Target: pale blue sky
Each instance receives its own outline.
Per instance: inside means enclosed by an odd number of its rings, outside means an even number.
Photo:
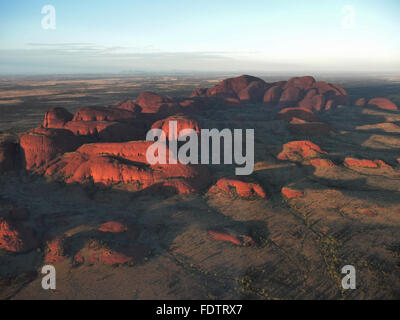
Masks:
[[[0,0],[0,73],[54,73],[119,72],[129,70],[154,71],[182,71],[277,72],[281,71],[338,72],[400,72],[400,2],[396,0],[318,0],[282,0],[278,1],[258,0],[204,0],[200,1],[182,0],[45,0]],[[49,4],[56,8],[56,30],[46,30],[42,28],[42,7]],[[346,27],[343,23],[344,16],[342,11],[345,5],[354,7],[354,24]]]

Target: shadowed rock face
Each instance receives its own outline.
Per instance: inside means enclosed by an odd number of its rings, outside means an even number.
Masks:
[[[332,131],[329,125],[321,121],[318,116],[314,114],[314,112],[307,108],[301,107],[295,108],[287,108],[282,110],[278,113],[277,118],[278,119],[284,120],[289,122],[289,130],[295,134],[308,135],[327,135]]]
[[[70,131],[76,136],[86,137],[88,141],[92,140],[93,142],[97,141],[114,142],[136,140],[144,139],[147,131],[156,118],[142,114],[139,115],[141,109],[128,110],[131,101],[119,103],[112,107],[91,107],[79,109],[74,116],[62,108],[54,108],[47,112],[43,124],[43,128],[58,129],[64,129]]]
[[[263,99],[264,104],[268,105],[269,106],[273,106],[277,104],[280,98],[282,92],[282,88],[279,86],[274,86],[270,88],[266,91],[266,92]]]
[[[279,105],[282,107],[286,107],[294,105],[296,105],[299,100],[301,99],[302,95],[302,90],[296,87],[292,86],[288,86],[282,93],[279,101]]]
[[[306,94],[305,98],[297,104],[301,107],[308,108],[315,111],[322,111],[324,108],[326,100],[323,94],[316,94],[316,90],[312,90]]]
[[[131,264],[141,262],[150,252],[149,248],[137,245],[136,241],[140,232],[133,225],[124,223],[117,221],[110,221],[100,225],[99,227],[88,227],[83,231],[76,234],[64,234],[53,239],[48,242],[45,252],[45,262],[50,264],[57,265],[65,261],[78,265],[86,265],[105,264],[103,265]]]
[[[19,148],[18,143],[8,140],[3,140],[5,141],[0,141],[0,174],[3,173],[7,172],[14,169],[17,169],[19,164],[18,154],[18,150]]]
[[[289,125],[289,128],[291,132],[295,134],[306,135],[329,135],[331,131],[331,129],[329,125],[323,122],[309,122],[301,119],[295,118],[294,118],[290,121]]]
[[[257,80],[252,82],[246,87],[240,91],[237,95],[240,101],[247,101],[257,103],[259,103],[263,101],[264,95],[268,86],[265,82]]]
[[[91,137],[97,139],[101,141],[109,142],[113,142],[135,140],[144,139],[146,131],[143,126],[137,126],[130,124],[111,121],[71,121],[65,124],[63,128],[70,131],[77,136],[84,136]]]
[[[142,108],[136,103],[132,100],[123,100],[125,101],[121,101],[113,105],[114,108],[125,110],[136,113],[138,113],[142,112]]]
[[[181,107],[178,102],[173,99],[168,97],[164,97],[154,93],[150,92],[143,92],[136,98],[135,103],[141,108],[143,113],[157,113],[172,114],[180,111]]]

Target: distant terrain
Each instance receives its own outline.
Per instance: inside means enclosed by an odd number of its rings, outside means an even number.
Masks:
[[[143,91],[152,91],[163,95],[176,96],[188,96],[194,88],[209,87],[223,79],[234,75],[228,74],[221,75],[175,76],[72,76],[4,76],[0,77],[0,131],[20,133],[41,123],[44,112],[53,107],[61,106],[73,112],[82,107],[87,106],[112,104],[118,101],[135,98]],[[400,77],[390,76],[372,76],[349,76],[345,77],[333,76],[323,76],[318,79],[334,82],[346,88],[352,98],[363,97],[371,98],[380,95],[392,99],[400,105]],[[272,81],[287,80],[290,76],[279,76],[261,76],[265,81]]]

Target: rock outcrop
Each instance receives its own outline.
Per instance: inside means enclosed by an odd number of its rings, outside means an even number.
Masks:
[[[311,110],[307,108],[301,107],[298,107],[294,108],[286,108],[282,110],[278,113],[277,118],[283,120],[288,121],[290,122],[293,118],[297,118],[305,121],[314,122],[319,122],[321,121],[319,117]]]
[[[347,93],[342,87],[324,82],[316,82],[314,78],[309,76],[292,78],[288,81],[283,81],[272,83],[267,83],[261,79],[246,75],[238,77],[224,80],[217,85],[210,89],[199,89],[193,92],[192,97],[210,97],[219,98],[229,102],[233,105],[246,102],[259,103],[263,102],[267,106],[292,107],[302,107],[317,111],[323,111],[332,109],[339,105],[349,103],[349,98]]]
[[[313,158],[317,158],[324,154],[327,154],[327,152],[323,151],[319,146],[309,141],[293,141],[284,145],[281,153],[276,157],[280,160],[287,160],[297,162],[301,162],[305,160],[309,160]]]
[[[197,120],[191,117],[186,116],[186,115],[179,114],[177,115],[171,116],[167,118],[160,120],[156,122],[152,125],[152,129],[159,129],[163,130],[168,140],[170,131],[169,133],[170,122],[172,121],[176,121],[177,125],[177,133],[178,133],[185,129],[191,129],[195,131],[196,133],[200,133],[200,126]]]
[[[373,160],[363,159],[349,158],[345,158],[344,163],[346,166],[350,167],[369,168],[391,168],[391,166],[390,166],[383,161],[381,160]]]
[[[368,101],[364,98],[360,98],[355,102],[355,106],[363,107],[366,106],[367,102]]]
[[[205,187],[209,181],[209,174],[207,169],[201,165],[164,164],[148,165],[146,158],[146,151],[153,142],[141,141],[135,141],[124,143],[103,143],[83,145],[76,152],[64,154],[59,160],[52,163],[46,170],[46,175],[62,178],[67,183],[84,183],[91,182],[109,186],[117,184],[121,184],[129,185],[138,191],[151,188],[167,189],[181,194],[186,193],[193,193]]]
[[[85,107],[78,110],[73,117],[73,121],[107,121],[128,122],[128,123],[138,118],[138,114],[130,111],[121,109],[106,107]]]
[[[260,79],[259,80],[251,81],[249,85],[237,93],[237,95],[240,101],[247,101],[251,102],[258,103],[262,102],[264,97],[265,92],[268,86],[265,82]]]
[[[164,97],[152,92],[144,92],[139,95],[135,101],[135,104],[139,106],[142,110],[142,113],[158,113],[170,115],[180,112],[182,108],[178,101],[169,97]]]
[[[112,121],[71,121],[65,124],[63,128],[70,131],[77,136],[83,136],[95,139],[92,141],[116,142],[120,142],[134,140],[140,140],[145,138],[146,130],[143,124],[138,126],[131,124]]]
[[[243,198],[252,198],[257,197],[262,198],[266,198],[266,193],[260,185],[256,183],[247,182],[234,179],[221,178],[217,181],[216,186],[218,189],[230,194],[236,194]]]
[[[112,221],[104,223],[100,226],[99,226],[98,230],[102,232],[119,233],[121,233],[129,230],[129,228],[126,224],[116,221]]]
[[[281,94],[282,92],[282,88],[279,86],[275,86],[277,85],[273,86],[267,90],[263,98],[263,101],[265,105],[270,106],[275,106],[278,102],[280,99]]]
[[[390,100],[385,98],[374,98],[368,101],[368,106],[376,107],[380,109],[387,110],[398,110],[398,109],[397,105]]]
[[[298,190],[295,190],[287,187],[283,187],[281,191],[284,197],[290,200],[293,199],[301,197],[305,196],[304,195],[304,193]]]
[[[142,112],[143,109],[133,100],[125,100],[123,101],[122,101],[115,103],[112,107],[119,109],[126,110],[131,112],[138,113]]]
[[[4,250],[17,253],[26,252],[31,250],[37,247],[38,242],[34,234],[32,229],[26,226],[21,222],[17,222],[0,216],[0,249],[4,249]]]
[[[72,121],[73,117],[73,114],[72,114],[64,108],[58,107],[50,109],[47,113],[46,111],[44,121],[43,123],[43,127],[48,128],[63,128],[63,127],[67,122]]]
[[[314,158],[316,159],[311,159],[310,162],[311,165],[317,168],[318,167],[333,168],[337,166],[330,160],[328,159]]]
[[[24,134],[20,137],[20,145],[23,159],[24,167],[29,170],[48,164],[52,160],[59,155],[76,150],[81,144],[81,140],[68,130],[60,129],[54,129],[39,127]]]
[[[67,258],[65,255],[64,248],[65,236],[60,236],[48,242],[45,251],[45,256],[44,261],[49,264],[56,265],[65,261]]]
[[[252,87],[262,87],[265,83],[264,81],[258,78],[252,76],[244,75],[239,77],[226,79],[221,82],[206,93],[210,96],[220,97],[227,98],[235,98],[240,100],[239,96],[242,96],[247,102],[248,98],[248,93],[253,90],[248,87],[252,84]],[[251,83],[254,82],[258,83],[257,85]],[[241,94],[242,90],[244,92]]]
[[[101,241],[95,240],[89,240],[79,252],[75,254],[73,260],[75,264],[95,265],[100,264],[109,265],[130,264],[142,262],[151,251],[145,247],[134,245],[125,246],[123,245],[108,245]]]

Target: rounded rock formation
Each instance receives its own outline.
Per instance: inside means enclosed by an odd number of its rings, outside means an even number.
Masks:
[[[242,181],[233,179],[222,178],[217,181],[216,185],[218,189],[228,193],[232,193],[233,188],[239,196],[243,198],[251,198],[255,196],[262,198],[266,198],[266,194],[262,187],[259,184],[247,182]]]
[[[368,106],[376,107],[380,109],[387,110],[398,110],[398,109],[397,105],[390,100],[385,98],[374,98],[368,101]]]
[[[263,98],[263,101],[265,105],[270,106],[274,106],[279,102],[282,91],[282,88],[279,86],[274,86],[269,89],[268,89]]]
[[[366,106],[367,102],[368,101],[364,98],[360,98],[355,102],[355,106],[359,106],[362,107]]]
[[[289,79],[287,83],[285,84],[284,89],[288,88],[289,87],[294,87],[298,88],[302,90],[306,90],[312,87],[313,85],[316,81],[312,76],[306,76],[302,77],[296,77]]]
[[[300,161],[308,160],[314,158],[316,158],[323,154],[327,154],[327,152],[323,151],[319,146],[309,141],[293,141],[284,145],[281,153],[277,157],[279,160]]]
[[[207,168],[200,165],[166,164],[158,164],[152,165],[148,164],[146,157],[146,152],[153,142],[145,141],[134,141],[125,143],[101,143],[84,145],[75,152],[66,154],[57,161],[53,162],[46,170],[46,175],[51,176],[60,177],[67,183],[85,183],[89,181],[109,186],[120,184],[130,185],[137,191],[146,189],[155,188],[170,190],[181,194],[186,193],[193,193],[205,187],[209,181],[209,174]],[[168,149],[166,153],[168,156]]]
[[[64,108],[58,107],[57,107],[50,109],[47,113],[46,111],[43,126],[45,128],[62,128],[65,124],[73,119],[73,114],[72,114]]]
[[[179,114],[180,115],[171,116],[165,119],[160,120],[156,122],[152,125],[152,129],[159,129],[163,130],[165,134],[167,139],[169,138],[169,133],[170,122],[174,120],[177,124],[177,130],[176,134],[179,134],[182,130],[187,129],[191,129],[195,131],[196,133],[200,133],[200,127],[198,121],[185,115]],[[178,137],[173,137],[176,138]]]
[[[296,87],[290,86],[288,86],[282,93],[280,97],[279,104],[279,106],[284,107],[292,106],[297,104],[297,103],[301,98],[302,94],[302,90]]]
[[[242,90],[237,94],[240,101],[247,101],[255,103],[263,102],[263,98],[268,87],[267,84],[261,81],[252,81],[247,87]]]

